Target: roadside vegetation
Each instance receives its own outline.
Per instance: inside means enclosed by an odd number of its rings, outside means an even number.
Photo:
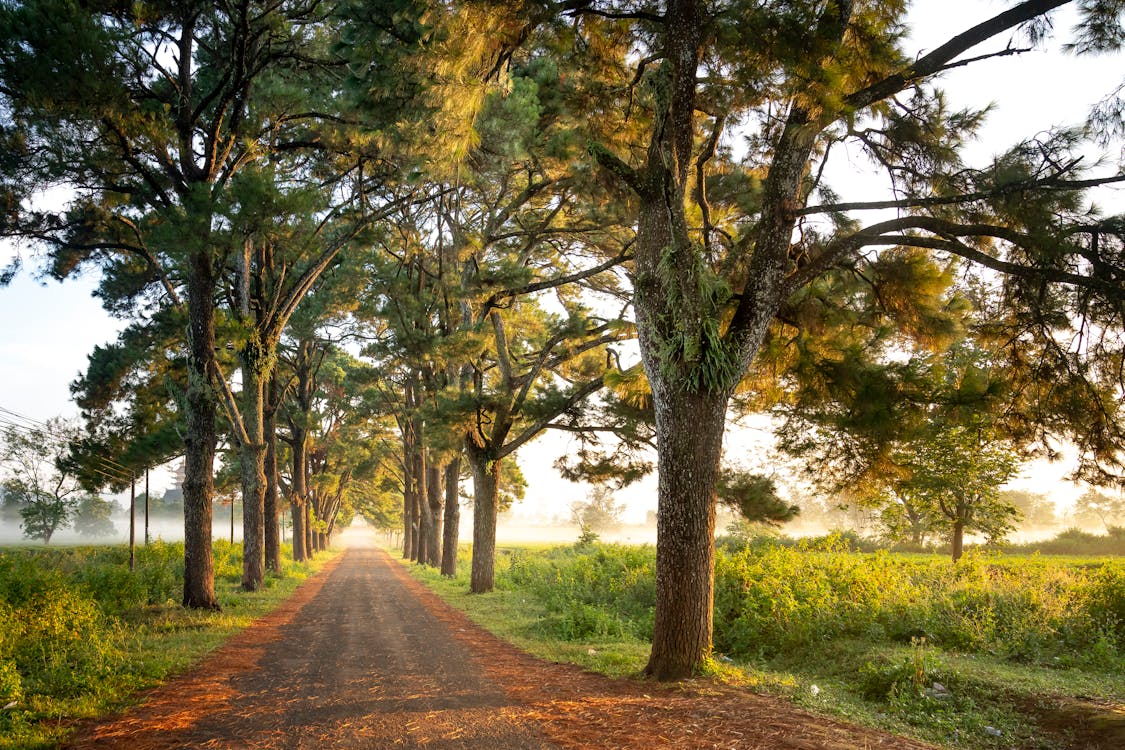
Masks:
[[[41,549],[15,548],[0,550],[0,708],[0,749],[55,748],[77,720],[103,714],[128,704],[132,696],[179,673],[235,633],[285,600],[301,582],[331,557],[325,553],[306,563],[286,562],[281,574],[267,576],[263,590],[250,593],[241,590],[241,546],[219,541],[214,546],[216,589],[222,612],[182,608],[183,545],[159,542],[137,549],[135,573],[128,571],[128,550],[124,545]]]
[[[1125,561],[1118,559],[994,554],[971,549],[957,564],[942,555],[852,551],[846,537],[831,535],[790,545],[773,538],[719,541],[716,553],[714,625],[716,655],[705,670],[715,678],[786,696],[806,707],[957,748],[1015,747],[1042,749],[1115,746],[1125,733],[1120,701],[1125,692]],[[433,570],[414,566],[415,575],[487,628],[542,658],[572,662],[609,675],[638,675],[644,668],[652,636],[655,601],[653,548],[589,543],[562,547],[517,547],[499,550],[495,593],[482,596],[465,595],[465,564],[457,579],[442,578]]]

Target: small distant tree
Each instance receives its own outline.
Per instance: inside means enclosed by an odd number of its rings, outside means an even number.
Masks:
[[[884,537],[893,542],[909,541],[910,545],[917,548],[925,545],[929,536],[940,529],[941,522],[939,513],[913,491],[908,482],[890,481],[883,489],[882,493],[869,502],[869,507],[878,508],[877,517]]]
[[[74,528],[81,535],[95,538],[111,536],[117,532],[111,518],[115,506],[113,502],[95,495],[88,495],[81,498],[77,503],[74,515]]]
[[[1072,524],[1084,528],[1092,528],[1101,527],[1108,531],[1110,527],[1125,525],[1125,500],[1120,495],[1116,498],[1093,489],[1090,489],[1076,500],[1075,506],[1071,514]]]
[[[3,487],[6,495],[19,504],[24,536],[30,539],[38,539],[47,544],[58,529],[66,527],[77,507],[80,489],[72,466],[68,464],[68,440],[75,429],[61,418],[51,419],[43,428],[26,428],[8,427],[2,432],[3,452]]]
[[[1033,492],[1025,490],[1005,490],[999,494],[1002,500],[1016,508],[1021,513],[1021,520],[1019,526],[1023,528],[1038,528],[1051,527],[1057,525],[1059,521],[1054,504],[1046,494]]]
[[[610,489],[604,486],[597,486],[589,494],[587,500],[575,502],[571,506],[572,519],[582,532],[582,538],[591,541],[601,532],[613,530],[621,526],[620,518],[625,506],[616,502]]]
[[[1001,540],[1014,529],[1020,512],[1002,497],[999,488],[1015,474],[1019,464],[1018,457],[1011,448],[984,427],[955,425],[946,427],[936,426],[933,434],[926,439],[912,442],[914,457],[905,464],[911,475],[902,485],[904,493],[918,501],[950,537],[953,561],[962,557],[964,534],[968,531],[982,534],[992,543]]]

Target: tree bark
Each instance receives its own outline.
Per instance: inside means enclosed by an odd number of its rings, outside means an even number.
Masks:
[[[278,405],[278,385],[275,377],[271,377],[267,389],[264,429],[264,436],[266,448],[264,469],[266,482],[264,499],[265,563],[267,570],[274,573],[281,573],[280,534],[280,513],[277,450],[276,416]]]
[[[309,533],[309,545],[314,554],[322,550],[321,541],[321,537],[322,515],[320,499],[318,490],[314,489],[309,494],[309,501],[307,504],[307,510],[309,519],[307,526]]]
[[[414,524],[413,511],[414,513],[413,483],[410,475],[411,471],[410,450],[404,438],[403,451],[403,549],[402,558],[408,560],[413,559],[414,551],[414,536],[413,532]]]
[[[413,425],[412,431],[413,437],[411,463],[411,474],[414,485],[413,498],[414,535],[412,560],[424,564],[428,558],[427,546],[429,539],[428,527],[432,521],[430,517],[427,496],[427,470],[426,451],[424,445],[424,423],[420,415],[416,411],[411,418]],[[418,406],[418,385],[415,383],[415,406]]]
[[[303,506],[305,538],[305,545],[307,553],[310,557],[314,555],[316,551],[315,540],[315,534],[313,526],[313,514],[311,496],[307,496]]]
[[[494,589],[494,562],[498,508],[497,503],[501,464],[501,460],[491,458],[485,451],[474,446],[468,446],[465,452],[472,469],[474,482],[473,541],[470,593],[487,593]]]
[[[727,401],[725,395],[698,395],[680,392],[656,401],[656,419],[659,433],[662,437],[659,455],[658,524],[656,573],[657,598],[652,652],[644,673],[659,680],[672,680],[690,676],[696,667],[710,657],[712,642],[714,548],[713,544],[717,482]]]
[[[414,376],[407,380],[404,391],[404,401],[405,413],[401,416],[400,427],[402,435],[403,495],[403,559],[416,560],[417,552],[415,528],[417,523],[415,512],[417,505],[415,496],[417,485],[414,476],[414,460],[416,436],[414,431],[415,425],[412,413],[414,405]]]
[[[954,521],[952,533],[952,561],[957,562],[963,555],[964,522],[959,518]]]
[[[303,505],[295,500],[290,500],[290,514],[292,526],[292,556],[294,561],[301,562],[306,560],[308,556],[308,552],[305,542],[306,535],[304,529],[304,514]]]
[[[267,361],[259,343],[252,340],[242,355],[242,419],[246,441],[240,448],[240,462],[243,506],[243,569],[241,585],[245,591],[258,591],[263,587],[265,556],[264,552],[265,454],[264,427],[264,390],[269,373]]]
[[[461,460],[459,454],[445,466],[445,497],[443,539],[441,566],[442,575],[450,577],[456,577],[459,527],[459,484]]]
[[[425,561],[429,566],[440,567],[442,559],[442,508],[443,502],[441,481],[442,477],[441,466],[432,457],[427,456],[426,466],[427,514],[428,518],[426,532],[427,536],[425,547],[426,554]]]
[[[189,343],[190,354],[188,361],[189,382],[186,395],[185,474],[183,483],[185,535],[183,605],[187,607],[216,610],[220,608],[214,592],[214,568],[212,554],[212,525],[213,463],[216,440],[216,400],[211,384],[211,375],[214,368],[215,329],[214,308],[215,283],[209,253],[198,250],[190,255],[191,272],[188,283]]]
[[[307,433],[301,425],[291,424],[292,441],[291,446],[291,470],[292,474],[290,507],[293,526],[293,559],[298,562],[307,560],[311,552],[307,542],[306,522],[307,488]]]

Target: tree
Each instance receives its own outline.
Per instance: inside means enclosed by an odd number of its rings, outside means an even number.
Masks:
[[[940,527],[949,534],[952,559],[956,562],[962,556],[964,533],[969,532],[982,533],[990,543],[1001,540],[1013,529],[1018,516],[1018,509],[1003,500],[999,488],[1015,474],[1019,463],[1014,451],[983,425],[939,425],[923,440],[909,443],[907,449],[912,454],[903,462],[911,474],[900,491],[914,499],[933,517],[940,520]]]
[[[621,525],[620,518],[625,506],[616,502],[610,489],[603,486],[597,486],[591,491],[586,500],[572,503],[570,508],[572,520],[580,529],[584,537],[589,533],[595,534],[616,529]]]
[[[916,352],[904,359],[902,347],[893,361],[871,361],[855,355],[822,364],[830,373],[787,406],[788,421],[782,432],[781,448],[809,460],[807,472],[818,486],[877,512],[886,537],[921,547],[930,535],[948,535],[956,558],[960,557],[965,531],[977,531],[995,541],[1010,531],[1018,512],[1000,497],[999,487],[1011,478],[1028,446],[1019,444],[1008,420],[1012,407],[1012,373],[999,358],[965,337],[942,350]]]
[[[95,538],[113,536],[116,532],[111,516],[116,507],[113,502],[95,495],[86,495],[78,501],[74,515],[74,528],[81,535]]]
[[[4,230],[45,244],[51,249],[50,273],[60,279],[91,263],[108,270],[109,285],[125,284],[133,313],[164,304],[182,309],[186,320],[187,387],[182,406],[187,473],[185,484],[185,606],[216,609],[210,546],[212,476],[219,410],[223,410],[239,444],[245,447],[250,501],[246,587],[260,586],[262,480],[258,386],[268,380],[270,360],[251,356],[260,346],[261,325],[221,331],[247,367],[243,399],[251,414],[245,419],[226,379],[219,353],[228,341],[217,340],[216,303],[223,275],[235,267],[247,243],[271,242],[250,219],[264,204],[248,185],[270,169],[286,171],[280,182],[335,185],[299,156],[314,153],[357,153],[356,159],[377,159],[340,134],[348,120],[332,104],[347,68],[345,59],[329,51],[330,33],[338,19],[315,3],[142,3],[88,6],[36,0],[5,6],[0,16],[0,75],[6,120],[29,154],[5,175],[4,184],[62,185],[75,191],[64,210],[18,212]],[[385,75],[400,51],[416,43],[425,32],[410,2],[385,3],[361,19],[365,37],[381,53],[362,68]],[[276,295],[282,320],[340,243],[336,234],[320,248],[322,254],[293,279],[294,287]],[[366,169],[343,167],[343,174],[365,179]],[[262,321],[270,340],[279,320]],[[393,119],[403,114],[402,107],[384,109]],[[391,94],[399,104],[405,83]],[[385,101],[369,90],[368,99]]]
[[[1057,514],[1055,505],[1046,494],[1023,490],[1015,490],[1009,489],[1001,491],[1000,496],[1001,501],[1015,508],[1020,514],[1019,528],[1024,529],[1041,529],[1057,527],[1060,519]]]
[[[1125,500],[1119,494],[1116,498],[1091,488],[1077,498],[1075,505],[1070,514],[1070,521],[1079,527],[1090,528],[1100,527],[1107,531],[1112,527],[1125,525]]]
[[[38,539],[48,544],[57,530],[68,525],[78,506],[81,488],[69,459],[68,442],[74,431],[73,426],[56,417],[40,428],[22,428],[12,425],[5,428],[0,436],[3,452],[0,466],[3,470],[3,485],[5,496],[19,504],[24,536],[32,539]]]
[[[481,140],[469,153],[464,171],[441,199],[400,217],[370,262],[375,316],[390,323],[380,351],[369,353],[391,363],[402,392],[400,427],[404,437],[404,557],[426,559],[431,552],[422,529],[433,529],[440,501],[435,476],[455,477],[457,469],[449,465],[427,480],[427,446],[439,462],[462,453],[472,470],[474,490],[473,592],[491,591],[499,482],[507,458],[556,419],[578,412],[583,401],[599,388],[613,364],[604,346],[632,335],[629,324],[595,313],[575,292],[582,284],[611,286],[607,272],[626,259],[628,241],[612,205],[589,208],[590,196],[605,197],[587,173],[570,173],[566,158],[574,153],[573,117],[555,107],[562,76],[552,62],[540,59],[511,72],[512,87],[490,93],[474,123]],[[537,298],[553,293],[565,312],[548,315]],[[454,548],[456,528],[449,518],[443,548]]]
[[[1063,290],[1049,300],[1074,311],[1078,297],[1108,300],[1096,313],[1110,330],[1119,330],[1121,241],[1115,222],[1089,217],[1080,201],[1081,190],[1123,179],[1080,174],[1075,139],[1065,135],[1021,143],[993,165],[975,169],[962,161],[961,150],[983,113],[950,110],[933,80],[946,70],[996,56],[990,53],[964,57],[980,43],[1024,28],[1041,40],[1048,32],[1047,14],[1066,0],[1031,0],[1014,5],[916,58],[901,48],[904,4],[834,2],[720,3],[692,0],[644,3],[588,0],[553,4],[528,3],[512,9],[509,47],[562,47],[600,60],[599,76],[615,78],[597,111],[646,124],[648,133],[637,139],[635,126],[589,148],[593,159],[619,184],[636,220],[634,298],[642,359],[653,393],[658,448],[659,492],[656,607],[653,646],[646,674],[670,680],[691,674],[710,655],[715,495],[727,405],[787,303],[798,292],[877,247],[908,247],[955,256],[1007,275],[1004,285],[1023,310],[1043,309],[1034,289]],[[827,184],[825,167],[839,144],[854,144],[883,169],[894,197],[844,202]],[[1050,362],[1077,374],[1069,393],[1083,393],[1105,418],[1075,430],[1120,443],[1114,408],[1097,376],[1061,351]],[[1114,50],[1120,45],[1117,4],[1081,4],[1076,51]],[[720,146],[736,126],[749,149],[741,160]],[[876,208],[898,209],[894,218],[864,222],[856,216]],[[1115,452],[1092,438],[1084,444],[1112,467]],[[1038,416],[1065,405],[1053,399]]]
[[[285,14],[291,7],[259,9],[251,3],[218,6],[212,4],[81,6],[47,1],[6,5],[0,23],[0,72],[9,117],[27,139],[35,156],[20,167],[33,185],[60,183],[76,190],[66,210],[19,216],[17,232],[48,244],[53,253],[51,273],[61,279],[85,263],[132,268],[135,289],[186,311],[188,383],[184,401],[187,472],[185,482],[185,606],[216,609],[211,554],[211,499],[218,399],[227,386],[217,361],[215,301],[222,262],[213,235],[220,222],[218,204],[233,177],[256,158],[260,147],[276,142],[288,121],[281,113],[256,110],[250,97],[258,78],[295,62],[301,40]]]

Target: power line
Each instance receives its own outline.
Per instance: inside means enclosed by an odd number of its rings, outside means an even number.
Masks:
[[[125,467],[100,456],[90,456],[97,465],[87,465],[86,468],[115,482],[127,484],[135,479],[135,475]],[[0,414],[0,425],[6,425],[28,435],[41,436],[50,440],[58,447],[69,447],[69,440],[49,430],[34,427],[14,421]],[[10,412],[0,406],[0,411]]]
[[[34,425],[33,429],[43,432],[54,437],[59,440],[65,440],[69,445],[69,438],[54,432],[49,424],[18,413],[4,407],[0,406],[0,411]],[[97,458],[105,464],[113,466],[128,474],[132,474],[132,470],[128,467],[103,456]],[[8,423],[13,424],[9,419]],[[0,419],[4,418],[0,415]]]

